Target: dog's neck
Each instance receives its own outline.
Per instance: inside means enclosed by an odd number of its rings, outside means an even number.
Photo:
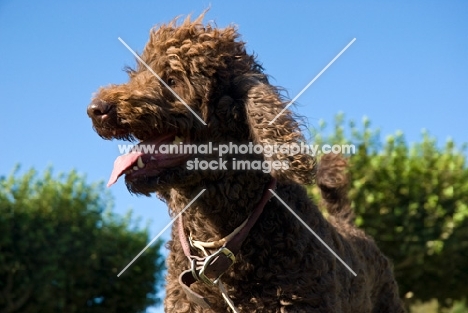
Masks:
[[[229,234],[246,220],[255,207],[260,201],[266,187],[271,180],[271,177],[267,175],[257,175],[237,173],[235,176],[229,176],[215,181],[205,180],[198,185],[198,188],[184,188],[172,189],[168,199],[168,204],[171,211],[176,214],[180,212],[204,189],[205,190],[186,210],[182,215],[185,227],[190,234],[197,240],[206,241],[212,241],[220,239]]]

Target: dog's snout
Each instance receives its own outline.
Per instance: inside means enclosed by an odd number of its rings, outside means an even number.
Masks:
[[[113,110],[116,108],[113,104],[103,101],[104,100],[94,99],[89,105],[87,109],[87,113],[90,118],[94,119],[98,118],[102,118],[107,115]]]

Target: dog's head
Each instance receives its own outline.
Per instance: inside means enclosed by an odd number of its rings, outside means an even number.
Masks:
[[[193,159],[213,161],[218,159],[219,153],[208,154],[197,151],[173,153],[153,153],[151,149],[166,148],[171,145],[181,146],[180,142],[193,147],[211,143],[214,147],[231,143],[235,145],[257,145],[256,152],[244,154],[239,158],[245,161],[257,161],[270,163],[268,174],[278,179],[310,184],[313,176],[314,159],[307,154],[286,150],[293,145],[299,145],[303,140],[299,126],[289,110],[284,110],[288,102],[282,96],[279,89],[269,84],[267,77],[253,55],[247,53],[244,42],[240,41],[236,28],[232,26],[222,29],[202,24],[203,14],[192,22],[189,17],[180,25],[175,21],[151,30],[149,41],[139,59],[136,69],[127,69],[129,80],[126,84],[102,87],[95,95],[87,111],[98,134],[105,139],[139,140],[137,147],[149,146],[150,150],[133,153],[120,157],[116,160],[110,183],[114,183],[123,173],[130,192],[147,194],[180,184],[198,184],[201,179],[210,179],[209,169],[203,173],[187,166]],[[262,175],[266,173],[265,167],[261,167]],[[228,169],[232,164],[230,159]]]

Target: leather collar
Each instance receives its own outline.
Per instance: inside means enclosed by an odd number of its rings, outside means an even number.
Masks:
[[[261,200],[256,206],[247,220],[243,223],[243,227],[232,236],[228,236],[222,247],[214,253],[210,255],[202,257],[195,256],[190,253],[190,245],[184,230],[182,216],[179,217],[178,226],[179,239],[181,243],[184,252],[191,264],[191,269],[182,272],[179,278],[179,282],[183,289],[187,295],[188,299],[204,308],[210,308],[208,300],[190,289],[191,284],[197,281],[201,281],[209,285],[217,285],[221,277],[235,262],[235,257],[241,249],[243,243],[260,216],[267,202],[271,199],[272,195],[269,189],[275,190],[276,186],[276,178],[272,179],[264,191]]]

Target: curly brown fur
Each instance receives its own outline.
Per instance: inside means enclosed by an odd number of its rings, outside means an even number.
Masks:
[[[142,156],[146,167],[135,170],[128,164],[118,174],[126,173],[125,180],[130,192],[147,195],[153,192],[166,201],[172,214],[180,212],[202,189],[207,189],[183,214],[185,232],[202,241],[215,241],[229,234],[249,216],[273,176],[278,180],[276,192],[357,274],[356,278],[325,249],[276,198],[270,200],[244,243],[235,263],[223,276],[223,281],[236,307],[242,312],[403,312],[391,266],[370,238],[352,224],[352,214],[346,192],[345,161],[337,156],[325,156],[317,168],[314,158],[307,154],[290,155],[278,152],[271,156],[250,154],[232,154],[225,156],[225,160],[268,161],[288,162],[289,167],[276,169],[269,173],[259,170],[222,170],[214,171],[188,170],[186,161],[196,158],[209,161],[219,159],[216,154],[175,155],[169,158]],[[202,24],[202,16],[192,21],[188,18],[179,26],[175,21],[152,30],[141,58],[207,123],[206,127],[139,61],[136,70],[129,70],[129,83],[100,88],[87,110],[97,134],[106,139],[116,138],[141,141],[140,145],[169,143],[177,136],[192,144],[220,143],[299,144],[304,140],[297,121],[288,109],[272,124],[268,124],[288,103],[277,88],[271,85],[254,57],[247,53],[234,26],[222,29]],[[169,249],[165,312],[226,312],[230,310],[217,289],[197,282],[192,289],[205,297],[213,304],[211,310],[204,309],[189,301],[177,282],[180,273],[190,267],[177,235],[167,245]],[[304,185],[314,181],[314,172],[331,218],[325,219],[318,208],[308,199]],[[199,251],[192,249],[191,253],[200,255]]]
[[[346,220],[350,223],[354,223],[354,214],[350,206],[350,201],[348,197],[348,184],[347,171],[348,165],[346,160],[341,155],[330,153],[322,156],[317,171],[316,183],[320,189],[322,198],[321,205],[323,207],[330,213],[332,217]]]

